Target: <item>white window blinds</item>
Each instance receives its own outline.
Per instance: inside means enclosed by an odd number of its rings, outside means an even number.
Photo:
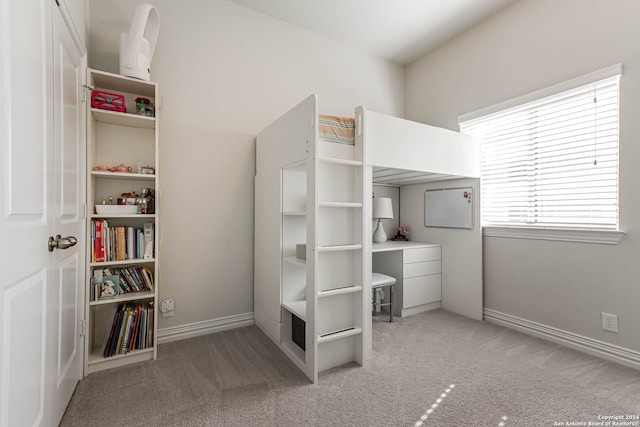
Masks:
[[[482,221],[484,226],[503,226],[618,230],[618,111],[619,75],[618,75],[501,111],[462,122],[461,132],[479,136],[482,141],[481,179]]]

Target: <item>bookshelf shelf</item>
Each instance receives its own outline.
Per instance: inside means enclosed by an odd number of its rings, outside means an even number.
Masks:
[[[142,292],[135,292],[120,294],[114,298],[110,299],[98,300],[90,301],[90,305],[93,306],[109,304],[115,304],[125,302],[147,299],[154,298],[154,291],[144,291]]]
[[[117,218],[132,219],[148,219],[152,220],[157,216],[154,214],[110,214],[106,215],[92,214],[89,217],[92,219],[108,219],[112,218],[119,219]]]
[[[131,259],[115,261],[101,262],[91,262],[89,266],[96,267],[105,267],[117,265],[129,265],[136,264],[151,263],[155,262],[155,258],[151,259],[135,258],[137,259]]]
[[[133,363],[154,359],[155,347],[143,349],[135,350],[125,354],[112,356],[105,358],[100,354],[101,346],[94,346],[87,358],[87,368],[88,374],[127,365]]]
[[[96,171],[92,171],[91,176],[96,178],[103,179],[126,180],[154,181],[156,177],[155,174],[149,174],[127,173],[114,172]]]
[[[155,117],[148,117],[134,114],[117,112],[100,109],[91,108],[91,112],[97,122],[136,128],[151,129],[155,128],[156,121]]]
[[[101,346],[94,346],[89,357],[89,363],[94,364],[106,362],[113,360],[121,359],[130,357],[142,354],[147,353],[153,352],[154,348],[150,348],[135,350],[125,354],[120,354],[105,358],[100,354]]]
[[[155,109],[155,117],[92,108],[89,101],[87,107],[87,164],[90,169],[96,166],[113,166],[121,164],[134,168],[143,165],[154,169],[154,174],[127,173],[89,170],[86,175],[87,185],[87,221],[86,229],[87,265],[85,283],[85,352],[84,375],[133,363],[157,358],[158,280],[159,205],[156,197],[159,193],[159,108]],[[159,99],[158,85],[154,82],[143,81],[88,68],[87,73],[87,86],[102,91],[123,95],[127,111],[135,111],[135,97],[147,97],[154,103]],[[95,205],[122,197],[133,197],[144,214],[95,214]],[[103,290],[94,284],[111,279],[120,289],[117,297],[100,300],[97,295]],[[127,353],[103,357],[100,349],[108,339],[114,344],[116,337]],[[147,348],[133,350],[134,346]],[[116,276],[108,279],[103,276]],[[131,196],[124,193],[136,193]]]

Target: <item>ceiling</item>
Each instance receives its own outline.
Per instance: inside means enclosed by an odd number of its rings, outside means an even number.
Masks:
[[[297,26],[328,37],[402,65],[410,64],[430,51],[500,10],[515,0],[230,0],[232,1]]]

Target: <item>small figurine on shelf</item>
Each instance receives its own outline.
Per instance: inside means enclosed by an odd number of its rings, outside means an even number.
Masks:
[[[135,98],[136,107],[136,111],[138,115],[142,115],[152,117],[154,117],[154,106],[148,98],[141,97]]]
[[[118,294],[119,288],[119,276],[104,276],[103,281],[100,285],[99,296],[98,298],[99,300],[115,298]]]
[[[407,236],[410,234],[410,230],[408,226],[406,226],[402,225],[398,227],[398,230],[396,234],[391,240],[396,241],[407,241],[409,240]]]

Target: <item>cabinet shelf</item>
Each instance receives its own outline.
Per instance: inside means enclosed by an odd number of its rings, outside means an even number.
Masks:
[[[291,359],[300,369],[304,371],[305,363],[305,353],[298,345],[293,342],[289,340],[290,341],[283,341],[283,351],[288,354]]]
[[[149,299],[154,298],[154,291],[144,291],[142,292],[135,292],[120,294],[114,298],[110,299],[90,301],[91,306],[111,304],[132,301],[144,299]]]
[[[285,216],[305,216],[307,215],[306,211],[294,211],[292,212],[282,212],[282,215]]]
[[[318,297],[320,298],[351,293],[363,291],[361,286],[353,285],[355,286],[350,286],[332,289],[321,291],[318,292]]]
[[[336,340],[345,338],[362,333],[362,328],[353,326],[347,328],[336,331],[325,333],[318,336],[317,340],[318,344],[320,344]]]
[[[356,202],[332,202],[327,201],[323,202],[319,202],[319,206],[322,207],[348,208],[360,208],[362,207],[362,203]]]
[[[282,259],[284,260],[283,261],[287,263],[301,267],[306,267],[306,260],[301,259],[296,257],[286,257]]]
[[[281,306],[301,319],[306,321],[306,301],[291,301],[289,302],[283,302]]]
[[[318,157],[318,160],[322,162],[337,164],[353,166],[362,166],[363,162],[362,161],[343,159],[339,158],[327,157]]]
[[[113,180],[121,179],[132,180],[151,181],[155,181],[156,175],[154,174],[125,173],[118,172],[97,171],[92,171],[91,174],[92,177],[104,179],[115,179]]]
[[[156,118],[134,114],[130,114],[94,108],[91,108],[92,115],[97,122],[137,128],[150,129],[154,129],[156,124]]]
[[[351,245],[346,245],[326,246],[322,246],[318,247],[318,253],[325,252],[348,251],[360,250],[363,246],[359,244],[355,244]]]

